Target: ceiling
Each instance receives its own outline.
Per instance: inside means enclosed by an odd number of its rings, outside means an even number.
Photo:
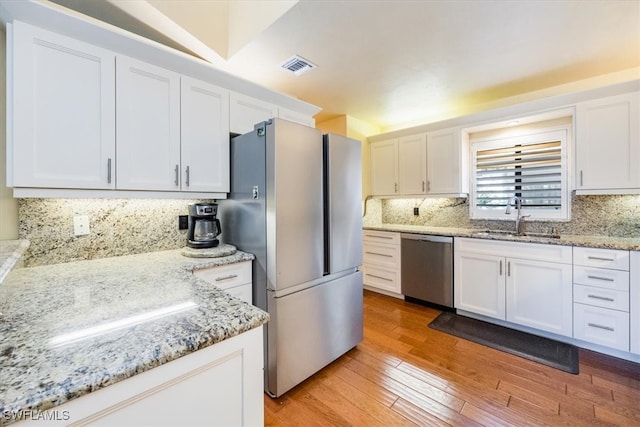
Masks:
[[[425,123],[481,110],[482,106],[503,99],[612,73],[624,72],[627,77],[640,78],[640,0],[547,1],[503,0],[425,0],[421,1],[347,0],[253,1],[169,0],[52,0],[57,3],[198,56],[229,72],[321,107],[323,111],[316,118],[318,122],[344,113],[388,131],[408,123]],[[316,69],[296,77],[279,66],[295,53],[317,65]]]

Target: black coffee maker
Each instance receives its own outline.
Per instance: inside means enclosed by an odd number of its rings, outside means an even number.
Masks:
[[[220,221],[216,218],[218,205],[215,203],[192,203],[187,206],[189,215],[188,222],[187,246],[194,248],[210,248],[218,246],[219,240],[215,238],[220,234],[221,230]]]

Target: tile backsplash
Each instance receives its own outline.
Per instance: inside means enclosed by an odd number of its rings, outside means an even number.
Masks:
[[[550,232],[553,227],[561,234],[584,235],[597,235],[621,237],[640,237],[640,195],[625,196],[573,196],[571,221],[527,221],[527,230],[535,232]],[[509,229],[513,228],[514,220],[473,220],[469,218],[469,206],[466,198],[426,198],[422,199],[368,199],[364,221],[365,225],[391,224],[420,225],[438,227]],[[419,207],[419,216],[413,216],[413,207]]]
[[[101,258],[139,253],[182,248],[186,243],[186,230],[178,230],[178,215],[187,215],[187,204],[197,200],[108,199],[19,199],[18,204],[19,226],[19,237],[30,241],[30,247],[24,255],[24,263],[26,267],[67,262],[77,260]],[[75,237],[73,231],[73,218],[77,215],[88,215],[90,224],[90,235]]]

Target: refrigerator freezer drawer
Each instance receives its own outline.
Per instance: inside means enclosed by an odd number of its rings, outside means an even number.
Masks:
[[[362,272],[357,272],[280,298],[274,298],[271,291],[269,297],[269,311],[271,318],[267,326],[267,368],[265,384],[265,391],[276,398],[312,375],[359,343],[363,338],[363,307]]]

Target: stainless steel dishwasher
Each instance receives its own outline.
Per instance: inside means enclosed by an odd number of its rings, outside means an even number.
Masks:
[[[415,300],[426,302],[453,309],[453,237],[412,234],[401,234],[401,287],[402,293],[408,301]]]

